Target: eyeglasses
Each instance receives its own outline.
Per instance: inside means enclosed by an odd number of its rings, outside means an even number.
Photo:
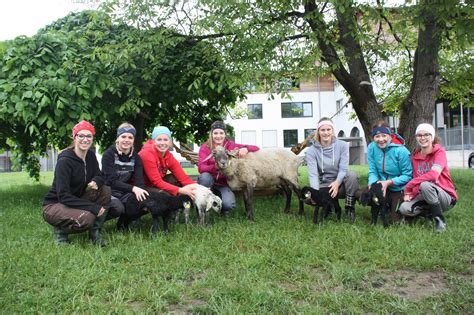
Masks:
[[[93,135],[91,134],[83,135],[85,134],[77,134],[76,137],[80,140],[84,140],[85,138],[90,139],[94,138],[93,137]]]
[[[422,138],[422,137],[426,138],[431,137],[431,134],[430,133],[427,133],[423,134],[416,134],[417,139],[418,138]]]

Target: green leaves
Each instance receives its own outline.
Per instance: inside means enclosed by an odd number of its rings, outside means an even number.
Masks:
[[[180,36],[171,35],[170,31],[163,28],[140,30],[123,23],[112,23],[109,17],[101,12],[86,11],[71,14],[49,25],[30,38],[20,37],[8,43],[0,60],[0,121],[7,130],[11,130],[12,147],[18,154],[19,160],[36,172],[35,156],[44,153],[48,146],[62,148],[69,144],[71,127],[81,119],[90,120],[97,127],[96,139],[103,148],[114,142],[116,126],[125,121],[142,124],[141,129],[148,131],[158,124],[168,125],[178,140],[203,141],[211,121],[221,118],[225,106],[233,106],[240,92],[237,82],[224,65],[216,50],[209,43],[192,41]],[[0,143],[6,142],[1,137]]]

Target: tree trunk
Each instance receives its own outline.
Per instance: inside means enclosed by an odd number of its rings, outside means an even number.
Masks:
[[[335,48],[331,43],[331,35],[327,31],[328,27],[314,0],[305,2],[305,18],[317,38],[319,47],[322,52],[322,59],[329,65],[334,76],[350,95],[352,105],[363,128],[367,143],[372,142],[371,131],[371,126],[377,120],[382,118],[382,108],[378,103],[372,85],[367,67],[364,59],[364,55],[360,44],[354,35],[357,31],[356,13],[351,2],[342,1],[336,6],[339,31],[339,42],[344,48],[344,55],[349,71],[344,66]]]
[[[426,3],[426,1],[421,1],[421,15],[422,23],[419,30],[418,41],[418,45],[415,53],[413,78],[409,94],[403,102],[400,111],[400,119],[399,132],[405,138],[407,147],[411,150],[416,146],[415,132],[417,125],[423,122],[432,123],[435,109],[435,103],[439,90],[439,84],[440,80],[439,71],[439,62],[438,58],[441,42],[441,33],[442,27],[436,19],[436,16],[431,5]]]
[[[134,143],[134,147],[137,153],[140,149],[141,150],[145,136],[144,133],[144,118],[142,115],[138,114],[133,120],[133,124],[136,130],[136,134]]]

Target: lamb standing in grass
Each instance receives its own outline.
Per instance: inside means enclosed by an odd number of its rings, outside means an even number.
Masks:
[[[278,186],[282,188],[287,198],[286,201],[285,212],[290,212],[290,207],[292,190],[297,194],[299,201],[299,213],[303,215],[304,209],[301,199],[298,181],[298,168],[302,161],[302,159],[286,149],[277,148],[265,149],[255,152],[249,153],[243,158],[236,158],[236,151],[227,151],[223,147],[219,146],[213,150],[213,155],[215,159],[217,166],[226,177],[230,187],[234,190],[242,189],[244,197],[244,201],[248,219],[254,220],[252,200],[254,188],[273,188]]]
[[[198,222],[203,225],[205,224],[208,216],[211,209],[218,213],[220,213],[222,206],[222,200],[217,196],[208,188],[204,186],[196,184],[194,192],[195,196],[194,203],[197,209],[198,217]],[[185,222],[187,224],[189,223],[189,219],[190,207],[184,208]],[[179,221],[179,217],[180,211],[178,211],[176,215],[176,223],[180,222]]]

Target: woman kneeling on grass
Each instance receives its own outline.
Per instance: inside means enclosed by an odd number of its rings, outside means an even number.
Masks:
[[[238,144],[226,138],[226,127],[224,123],[220,121],[216,121],[211,125],[211,129],[208,140],[200,146],[198,168],[200,175],[198,179],[198,183],[209,188],[218,193],[222,200],[222,214],[225,215],[235,208],[236,203],[234,194],[228,185],[225,175],[221,174],[217,168],[215,160],[212,155],[212,150],[219,146],[221,146],[230,151],[235,149],[239,149],[238,157],[242,158],[246,156],[248,152],[254,152],[260,150],[257,146]]]
[[[334,126],[332,120],[326,117],[322,117],[317,124],[316,138],[306,152],[306,160],[308,168],[308,174],[310,185],[313,189],[319,190],[320,187],[328,187],[332,198],[346,198],[345,208],[348,215],[351,220],[355,220],[355,194],[358,189],[358,175],[354,172],[348,170],[349,162],[349,144],[344,141],[336,139],[334,135]]]
[[[194,191],[196,188],[196,184],[184,171],[180,164],[170,152],[169,149],[172,143],[170,130],[166,127],[162,126],[156,126],[152,133],[152,139],[147,141],[139,153],[139,155],[143,162],[145,184],[148,188],[166,192],[173,196],[180,194],[187,195],[194,200]],[[169,170],[172,174],[167,174]]]
[[[104,153],[102,160],[102,169],[105,176],[107,185],[112,188],[112,197],[109,211],[106,221],[118,217],[117,227],[119,230],[128,229],[130,222],[147,212],[141,210],[148,205],[146,203],[149,194],[145,189],[143,174],[143,164],[141,158],[134,149],[134,143],[136,132],[134,126],[128,123],[122,123],[117,130],[117,134],[116,143],[108,148]]]
[[[101,237],[100,230],[106,217],[111,195],[110,187],[104,185],[104,179],[101,175],[98,162],[94,152],[90,150],[95,132],[94,128],[88,121],[82,121],[75,125],[72,131],[73,144],[59,154],[55,170],[52,186],[43,201],[43,218],[54,227],[54,233],[59,244],[69,244],[68,234],[77,233],[89,230],[89,237],[92,242],[101,246],[106,246],[107,242]]]
[[[390,205],[390,215],[392,223],[400,221],[401,217],[397,210],[399,204],[403,198],[403,190],[405,186],[412,178],[412,168],[409,151],[404,145],[405,141],[400,135],[392,133],[388,124],[383,120],[379,120],[374,125],[372,131],[373,142],[369,143],[367,156],[369,166],[368,181],[369,187],[375,183],[380,182],[384,193]]]
[[[412,158],[413,174],[413,179],[406,186],[404,192],[404,201],[400,207],[401,214],[405,216],[413,217],[425,212],[435,220],[435,228],[436,232],[443,232],[447,229],[443,212],[453,208],[458,198],[449,171],[445,149],[439,143],[439,138],[435,136],[435,130],[433,126],[426,123],[421,123],[416,130],[416,139],[419,147],[414,151]]]

